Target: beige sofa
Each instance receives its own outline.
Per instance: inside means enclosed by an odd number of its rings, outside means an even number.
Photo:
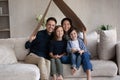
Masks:
[[[32,64],[27,64],[23,61],[25,57],[28,52],[29,51],[24,48],[25,41],[26,43],[27,38],[11,38],[7,39],[0,39],[0,80],[39,80],[40,76],[39,70],[37,66]],[[92,60],[91,60],[93,67],[92,76],[92,80],[120,80],[120,43],[118,43],[115,45],[116,53],[116,58],[115,56],[114,60],[115,61],[111,60],[98,59],[98,54],[97,56],[98,50],[98,46],[97,35],[95,32],[94,34],[90,34],[88,38],[87,36],[88,42],[88,49],[90,49],[91,53],[95,53],[96,54],[92,54]],[[68,64],[63,64],[64,71],[63,69],[64,75],[64,80],[86,80],[86,75],[83,70],[81,65],[81,67],[80,68],[74,76],[72,75],[71,74],[70,65]],[[13,55],[14,53],[15,55],[15,56]],[[7,58],[6,56],[7,53]]]

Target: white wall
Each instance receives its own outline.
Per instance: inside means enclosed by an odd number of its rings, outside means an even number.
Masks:
[[[120,21],[120,15],[119,17],[120,11],[120,0],[64,0],[72,9],[75,12],[85,25],[87,27],[88,33],[93,31],[97,29],[98,26],[104,24],[108,24],[112,25],[112,26],[117,28],[117,32],[119,32],[120,28],[119,29]],[[43,14],[49,2],[49,0],[9,0],[9,4],[10,12],[9,10],[10,16],[10,23],[11,33],[11,37],[25,37],[30,35],[37,24],[36,20],[35,19],[37,15],[42,14]],[[50,7],[49,11],[47,15],[47,17],[53,16],[57,18],[58,22],[59,25],[61,20],[64,16],[54,3],[52,1],[52,5]],[[120,40],[120,35],[118,35],[118,40]]]

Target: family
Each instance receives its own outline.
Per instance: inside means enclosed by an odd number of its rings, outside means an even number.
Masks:
[[[57,22],[55,18],[53,17],[49,17],[46,22],[46,29],[44,30],[38,31],[37,35],[35,36],[30,37],[30,38],[25,44],[25,48],[30,50],[29,51],[29,52],[25,59],[25,62],[33,64],[36,64],[40,70],[40,80],[49,80],[49,76],[51,75],[52,76],[52,80],[63,80],[63,68],[62,64],[70,64],[71,66],[71,74],[74,75],[80,67],[81,64],[82,66],[84,71],[86,72],[87,76],[87,80],[91,80],[91,75],[92,65],[90,61],[90,53],[87,49],[86,47],[87,43],[86,36],[86,31],[80,32],[72,25],[72,20],[69,18],[65,18],[61,20],[61,25],[57,25],[56,27]]]

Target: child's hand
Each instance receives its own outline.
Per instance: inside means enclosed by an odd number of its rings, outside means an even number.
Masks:
[[[84,52],[84,50],[79,50],[79,53],[82,55]]]
[[[57,59],[61,58],[63,56],[59,55],[54,55],[54,58]]]
[[[58,57],[58,55],[54,55],[53,58],[57,59]]]
[[[71,51],[73,53],[77,52],[78,50],[76,48],[72,48]]]
[[[57,55],[57,58],[61,58],[62,56],[61,55]]]

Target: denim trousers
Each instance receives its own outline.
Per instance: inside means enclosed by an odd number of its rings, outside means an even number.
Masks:
[[[65,55],[60,58],[60,59],[63,64],[70,64],[71,63],[70,56],[71,55]]]
[[[81,57],[80,53],[76,53],[78,52],[74,53],[71,53],[70,57],[71,55],[71,65],[72,69],[74,66],[76,69],[80,69],[79,68],[81,64]]]
[[[87,52],[86,52],[81,55],[82,61],[82,66],[84,71],[86,72],[86,70],[91,70],[92,72],[92,65],[90,61],[90,54]]]

